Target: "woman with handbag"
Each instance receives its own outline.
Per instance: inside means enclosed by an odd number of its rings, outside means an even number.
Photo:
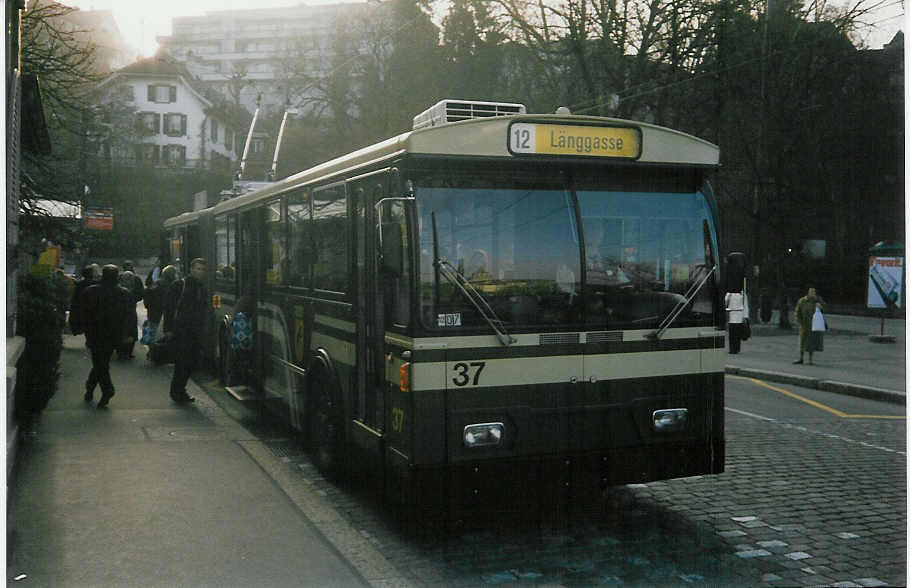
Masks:
[[[816,288],[810,287],[806,296],[799,299],[795,309],[795,317],[799,330],[799,359],[792,363],[797,364],[803,364],[804,353],[809,353],[809,364],[813,365],[813,353],[817,351],[823,351],[824,334],[826,327],[823,314],[824,302],[821,297],[816,294]]]
[[[739,353],[741,345],[741,341],[748,339],[747,331],[748,327],[748,304],[745,292],[727,292],[725,299],[725,304],[728,315],[727,323],[728,327],[729,351],[730,355]]]

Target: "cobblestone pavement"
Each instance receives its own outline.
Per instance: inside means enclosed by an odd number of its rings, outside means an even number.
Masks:
[[[311,464],[302,445],[271,430],[262,430],[266,443],[301,483],[321,495],[406,578],[418,586],[469,586],[511,584],[584,586],[599,585],[652,586],[702,585],[707,586],[892,586],[906,583],[906,421],[847,420],[791,423],[727,411],[727,468],[725,474],[611,488],[600,505],[586,511],[536,521],[493,517],[451,530],[425,533],[418,539],[405,533],[388,507],[357,495],[351,487],[326,482]]]

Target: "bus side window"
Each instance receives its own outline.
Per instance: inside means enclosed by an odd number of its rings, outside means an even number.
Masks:
[[[350,253],[348,212],[344,184],[340,183],[313,192],[313,220],[312,225],[313,241],[316,245],[316,256],[312,270],[313,287],[320,290],[346,294],[349,290]]]
[[[385,320],[387,328],[394,325],[405,326],[409,324],[411,270],[408,242],[408,236],[405,207],[404,203],[399,201],[392,201],[383,205],[382,217],[383,227],[383,240],[394,239],[396,243],[383,243],[383,253],[387,255],[394,254],[398,259],[388,261],[388,267],[394,267],[396,271],[383,271],[382,286],[384,290]]]
[[[284,227],[281,200],[275,200],[265,205],[266,215],[265,221],[266,237],[263,252],[264,257],[265,283],[271,285],[281,285],[287,257],[284,236]]]
[[[315,253],[312,241],[312,235],[310,219],[310,211],[308,195],[303,191],[292,193],[288,199],[289,248],[290,260],[287,281],[289,285],[299,287],[309,287],[309,272],[314,260]]]
[[[215,219],[216,268],[216,278],[223,280],[234,281],[235,277],[235,255],[236,217],[232,215],[221,215]]]

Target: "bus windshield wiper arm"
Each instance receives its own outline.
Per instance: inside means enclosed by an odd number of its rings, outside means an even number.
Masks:
[[[656,331],[645,335],[650,339],[659,340],[683,310],[695,297],[707,281],[717,269],[717,265],[714,265],[709,272],[697,282],[692,285],[686,293],[683,300],[679,301],[674,308],[661,323]]]
[[[463,296],[469,300],[495,332],[499,340],[504,346],[509,346],[517,341],[507,333],[501,321],[490,306],[485,297],[446,260],[438,258],[433,262],[437,270],[461,292]]]

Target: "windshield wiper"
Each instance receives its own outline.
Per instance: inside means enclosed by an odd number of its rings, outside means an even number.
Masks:
[[[679,301],[672,311],[666,317],[659,326],[657,330],[646,335],[647,339],[659,340],[684,309],[691,302],[714,272],[717,270],[717,265],[714,265],[709,272],[698,281],[691,286],[684,296],[683,300]]]
[[[433,264],[437,274],[436,294],[438,303],[439,290],[438,275],[442,275],[455,286],[462,294],[477,310],[494,331],[502,344],[507,347],[517,341],[507,333],[501,321],[491,307],[484,296],[447,261],[439,257],[435,211],[431,213],[434,253],[434,260]]]
[[[502,345],[509,346],[517,341],[507,333],[503,325],[503,321],[499,319],[483,295],[446,260],[437,258],[433,264],[441,274],[454,285],[462,294],[477,310],[494,331]]]

